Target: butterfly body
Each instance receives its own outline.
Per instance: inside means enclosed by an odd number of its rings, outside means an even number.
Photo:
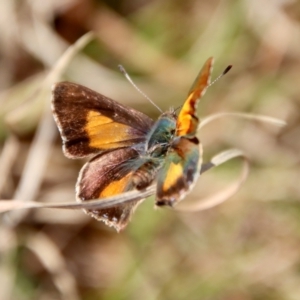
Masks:
[[[163,113],[156,122],[142,113],[119,103],[78,84],[66,82],[59,83],[54,86],[52,104],[53,114],[63,140],[63,151],[68,158],[80,158],[95,155],[89,162],[85,164],[80,172],[76,187],[76,193],[78,201],[87,201],[121,194],[134,189],[141,190],[154,183],[157,185],[156,204],[160,206],[173,206],[189,192],[198,178],[202,159],[202,149],[196,133],[199,121],[196,115],[196,107],[199,99],[204,93],[209,83],[213,59],[209,58],[204,65],[190,91],[187,99],[178,115],[172,110]],[[119,231],[127,225],[134,210],[141,200],[104,209],[86,211],[92,216],[115,228]]]

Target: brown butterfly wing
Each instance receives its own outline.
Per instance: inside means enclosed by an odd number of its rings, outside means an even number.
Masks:
[[[66,156],[70,158],[79,158],[105,151],[130,146],[137,143],[144,142],[146,133],[150,130],[154,122],[152,119],[142,113],[123,105],[96,92],[78,84],[66,82],[56,83],[53,88],[52,107],[54,117],[60,131],[63,142],[63,149]]]
[[[159,206],[167,205],[172,206],[184,198],[184,197],[193,187],[199,175],[202,159],[202,148],[199,140],[195,137],[191,138],[185,137],[180,137],[170,150],[164,162],[163,166],[160,170],[157,177],[157,191],[156,204]]]
[[[117,149],[98,155],[89,162],[84,165],[78,178],[76,189],[77,198],[79,202],[108,197],[121,194],[134,188],[132,180],[132,173],[141,165],[138,152],[131,148],[123,148],[121,149]],[[127,225],[134,210],[140,201],[139,201],[118,205],[111,208],[91,210],[85,211],[90,215],[95,218],[106,223],[109,226],[113,226],[119,231]]]

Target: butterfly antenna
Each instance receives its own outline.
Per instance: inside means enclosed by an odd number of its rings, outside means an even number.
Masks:
[[[226,74],[229,72],[232,67],[232,65],[228,65],[230,66],[227,66],[223,72],[212,82],[208,85],[208,87],[212,86],[214,84]]]
[[[128,74],[125,69],[122,65],[118,65],[119,69],[125,77],[139,93],[145,98],[154,106],[162,113],[163,112],[158,105],[153,102],[144,92],[142,92],[132,80]]]

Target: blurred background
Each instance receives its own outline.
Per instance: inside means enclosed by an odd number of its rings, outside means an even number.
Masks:
[[[122,64],[138,86],[164,110],[181,105],[189,88],[205,60],[210,56],[215,56],[214,79],[229,65],[234,67],[227,75],[210,88],[199,106],[199,117],[220,112],[236,111],[263,114],[285,120],[289,124],[283,129],[267,124],[230,118],[219,119],[206,127],[200,132],[205,162],[218,152],[234,147],[243,150],[250,158],[251,168],[249,177],[238,193],[225,203],[206,211],[194,213],[181,213],[166,209],[153,209],[154,202],[152,197],[139,207],[128,227],[119,234],[102,223],[93,220],[80,211],[50,210],[44,209],[12,213],[1,216],[0,237],[0,299],[73,299],[145,299],[176,299],[265,300],[300,299],[300,155],[300,92],[299,87],[300,57],[300,6],[298,0],[158,1],[137,0],[125,1],[75,0],[1,0],[0,8],[0,198],[56,202],[75,201],[75,185],[78,173],[84,161],[66,159],[61,150],[61,141],[51,113],[50,104],[50,90],[53,82],[67,79],[87,86],[124,104],[129,105],[157,119],[158,111],[134,90],[118,70],[118,64]],[[200,197],[217,191],[238,176],[241,163],[237,160],[204,174],[193,192],[194,197]],[[68,47],[90,30],[96,35],[83,49],[79,49],[60,71],[49,77],[54,67]]]

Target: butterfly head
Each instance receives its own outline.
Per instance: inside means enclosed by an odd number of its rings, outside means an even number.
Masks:
[[[175,134],[176,130],[176,121],[177,117],[174,111],[168,111],[170,112],[163,113],[156,122],[153,127],[149,133],[147,137],[146,148],[146,152],[152,156],[159,156],[165,154]]]

